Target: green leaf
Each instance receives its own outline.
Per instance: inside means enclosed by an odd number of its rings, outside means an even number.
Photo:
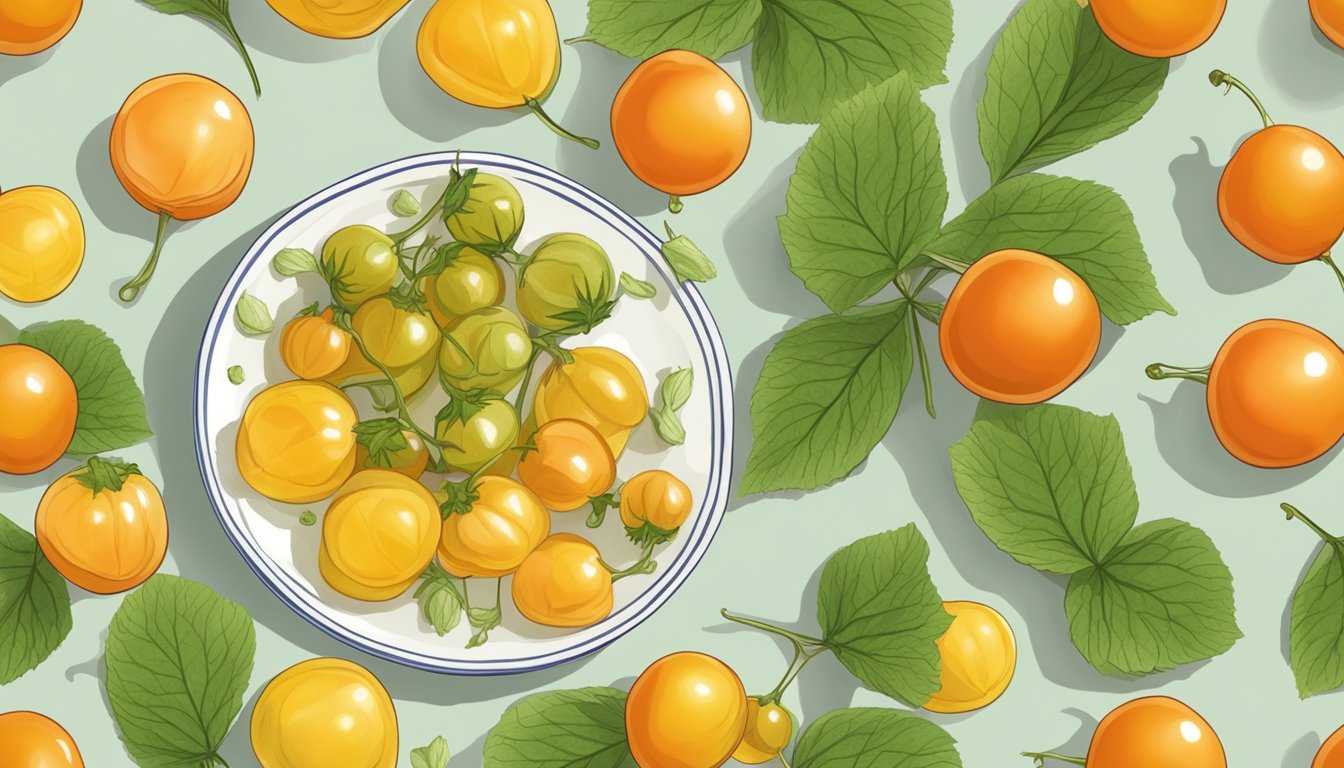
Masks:
[[[588,33],[597,43],[626,57],[644,59],[654,54],[673,49],[691,50],[714,60],[747,44],[752,39],[761,10],[761,0],[590,0],[588,12]]]
[[[946,82],[944,71],[952,40],[952,6],[950,0],[764,0],[753,51],[753,71],[765,118],[774,122],[819,122],[836,103],[903,71],[918,88]],[[875,136],[876,146],[889,151],[894,144]]]
[[[659,395],[660,407],[650,410],[649,416],[660,439],[671,445],[679,445],[684,443],[686,435],[685,429],[679,418],[678,412],[688,401],[692,390],[693,380],[693,368],[682,368],[670,372],[661,384]]]
[[[161,13],[173,15],[183,14],[197,17],[219,28],[236,46],[247,69],[257,97],[261,96],[261,86],[251,58],[231,18],[229,10],[229,0],[141,0],[143,2]]]
[[[489,608],[468,608],[467,613],[468,623],[475,630],[466,646],[467,649],[476,648],[488,642],[490,631],[498,627],[502,622],[502,606],[496,605]]]
[[[274,322],[269,309],[260,299],[245,290],[241,294],[235,309],[235,323],[240,331],[248,335],[262,335],[267,334],[274,330]]]
[[[1216,547],[1204,532],[1182,521],[1163,519],[1135,527],[1100,565],[1083,569],[1070,578],[1065,600],[1072,641],[1089,663],[1105,675],[1132,676],[1167,670],[1224,653],[1243,635],[1236,625],[1232,578]]]
[[[21,333],[19,342],[42,350],[55,359],[72,376],[78,395],[78,411],[75,433],[67,452],[74,455],[87,455],[124,448],[145,440],[153,435],[147,422],[143,396],[117,345],[100,329],[78,320],[65,320],[29,326]]]
[[[1140,57],[1120,49],[1101,32],[1090,9],[1081,8],[1076,0],[1028,0],[1002,33],[990,58],[984,95],[978,109],[981,148],[994,181],[1070,156],[1126,131],[1147,113],[1158,97],[1169,69],[1169,60]]]
[[[435,561],[430,565],[422,576],[422,581],[414,595],[426,620],[441,638],[459,626],[465,605],[464,597],[455,580]]]
[[[786,332],[767,356],[751,400],[753,444],[739,492],[749,494],[793,488],[812,489],[837,481],[852,472],[886,434],[897,412],[912,370],[912,353],[907,325],[908,304],[901,301],[858,310],[849,314],[812,319]]]
[[[310,527],[316,524],[317,520],[317,516],[312,510],[306,510],[300,514],[299,520],[300,524],[306,527]]]
[[[272,266],[275,271],[282,276],[290,277],[305,273],[321,274],[322,270],[314,254],[305,249],[295,248],[285,248],[278,252],[272,260]]]
[[[71,603],[66,582],[46,558],[34,536],[0,514],[0,639],[0,686],[12,682],[45,660],[61,644],[72,628]]]
[[[400,217],[409,217],[417,215],[420,211],[421,207],[419,199],[413,194],[405,189],[401,189],[394,194],[389,201],[389,208],[396,215]]]
[[[691,281],[705,283],[717,277],[717,270],[714,264],[692,240],[684,235],[676,235],[669,223],[665,222],[665,228],[669,238],[661,247],[661,253],[679,282]]]
[[[924,537],[912,523],[899,529],[861,539],[834,554],[823,569],[818,596],[818,617],[823,639],[844,666],[870,688],[914,707],[921,707],[940,687],[941,659],[937,643],[952,622],[926,569],[929,550]]]
[[[374,467],[391,468],[394,453],[408,449],[410,445],[403,431],[400,421],[395,418],[380,418],[361,422],[353,428],[356,438],[356,443],[364,447],[368,453],[368,460]]]
[[[1294,674],[1299,695],[1303,698],[1333,690],[1344,684],[1344,540],[1331,539],[1316,557],[1301,584],[1297,587],[1292,600],[1289,642],[1289,662]]]
[[[1092,289],[1104,314],[1115,324],[1130,324],[1155,312],[1176,313],[1159,291],[1130,209],[1122,197],[1109,187],[1070,178],[1031,174],[1003,181],[974,201],[935,238],[928,250],[969,263],[1004,248],[1019,248],[1050,256],[1076,272]]]
[[[1102,417],[1071,407],[1052,405],[1013,407],[983,403],[969,434],[950,448],[952,471],[957,489],[975,521],[996,546],[1020,562],[1042,571],[1069,574],[1103,561],[1133,527],[1138,509],[1138,498],[1119,425],[1113,416]]]
[[[806,145],[788,187],[787,212],[778,222],[792,271],[835,312],[843,312],[876,293],[917,260],[922,249],[938,234],[946,208],[948,193],[935,117],[907,78],[902,75],[867,89],[836,107]]]
[[[252,670],[255,652],[255,632],[252,620],[244,608],[218,595],[206,585],[159,573],[125,599],[113,618],[106,641],[106,692],[122,738],[133,760],[142,768],[194,768],[218,759],[218,750],[240,711]]]
[[[447,741],[441,736],[437,736],[429,745],[411,750],[410,755],[411,768],[447,768],[450,758],[450,753]]]
[[[797,768],[961,768],[962,763],[953,738],[939,726],[913,714],[896,710],[876,708],[850,708],[829,712],[810,724],[800,738],[791,764]]]
[[[650,299],[656,296],[657,292],[656,288],[653,284],[646,281],[640,280],[625,272],[621,272],[619,279],[621,288],[626,294],[639,299]]]
[[[240,365],[232,365],[227,370],[227,377],[231,384],[238,385],[244,383],[246,376],[244,368]]]
[[[638,768],[625,741],[625,692],[611,688],[584,688],[535,694],[524,699],[505,712],[500,721],[488,734],[483,750],[483,768]]]

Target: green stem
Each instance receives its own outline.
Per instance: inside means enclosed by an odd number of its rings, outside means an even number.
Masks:
[[[907,313],[910,323],[910,329],[917,349],[923,383],[926,409],[930,417],[936,418],[936,413],[929,361],[922,334],[919,324],[919,314],[916,310]]]
[[[594,139],[579,136],[565,129],[552,119],[537,99],[530,98],[524,103],[542,122],[554,132],[562,137],[576,142],[596,151],[600,146],[600,142]]]
[[[786,691],[810,661],[826,649],[820,647],[809,651],[796,642],[794,644],[795,653],[789,667],[775,688],[768,694],[759,699],[762,706],[778,703]]]
[[[256,97],[260,97],[262,92],[258,76],[248,50],[235,27],[230,17],[226,15],[224,19],[226,31],[239,50],[252,82]]]
[[[124,284],[118,291],[119,298],[124,302],[129,303],[135,300],[143,286],[149,282],[155,271],[164,245],[167,226],[171,218],[170,213],[160,210],[155,241],[149,258],[140,271],[132,280]]]
[[[644,547],[640,559],[630,566],[624,569],[615,569],[603,561],[602,565],[611,573],[613,583],[628,576],[652,574],[656,568],[656,564],[652,559],[654,548],[653,543],[647,543]]]
[[[911,296],[916,298],[926,290],[931,283],[942,273],[942,269],[935,269],[931,268],[925,272],[920,281],[911,291]]]
[[[1331,253],[1327,251],[1317,259],[1328,265],[1334,272],[1342,288],[1344,288],[1344,273],[1333,258]]]
[[[566,39],[562,42],[567,45],[572,45],[580,43],[595,43],[596,39],[590,35],[583,35]]]
[[[680,214],[684,209],[684,204],[680,197],[676,195],[669,195],[668,209],[671,214]]]
[[[1326,531],[1300,510],[1294,506],[1288,503],[1283,503],[1279,506],[1286,514],[1288,520],[1297,519],[1304,523],[1310,528],[1328,544],[1334,544],[1340,540]]]
[[[778,635],[805,647],[814,647],[829,648],[823,640],[798,633],[761,621],[733,614],[725,608],[719,612],[725,619],[769,633]]]
[[[514,403],[514,409],[520,420],[523,420],[523,408],[534,371],[535,365],[542,351],[541,348],[534,344],[530,358],[520,383],[519,390]]]
[[[369,353],[365,344],[359,333],[350,327],[348,331],[360,352],[368,360],[384,375],[392,391],[396,403],[399,420],[407,427],[414,431],[427,445],[432,445],[441,450],[448,445],[435,436],[425,432],[411,417],[399,384],[391,372],[384,363]]]
[[[408,228],[400,233],[389,235],[389,237],[398,249],[405,241],[428,225],[436,217],[443,207],[443,200],[442,196],[436,203],[415,222]]]
[[[959,274],[963,273],[970,267],[969,263],[938,253],[930,251],[926,251],[921,254],[932,261],[947,269]]]
[[[1229,93],[1233,87],[1241,92],[1249,99],[1259,112],[1265,128],[1271,127],[1275,124],[1260,100],[1246,85],[1236,78],[1229,74],[1220,70],[1213,70],[1209,76],[1210,82],[1216,87],[1225,87]]]
[[[1060,755],[1052,753],[1045,753],[1023,752],[1022,756],[1033,758],[1035,759],[1037,766],[1043,766],[1046,759],[1050,759],[1075,765],[1082,766],[1086,766],[1086,760],[1082,758]]]
[[[778,760],[784,768],[791,768],[790,764],[788,760],[782,752],[777,755]]]
[[[1153,380],[1178,379],[1185,379],[1208,385],[1210,370],[1209,366],[1194,368],[1187,368],[1167,365],[1160,363],[1155,363],[1148,366],[1145,370],[1148,377]]]

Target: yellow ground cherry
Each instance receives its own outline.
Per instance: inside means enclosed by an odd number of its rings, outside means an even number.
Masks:
[[[81,215],[69,197],[59,190],[42,186],[30,186],[0,192],[0,293],[20,302],[39,302],[49,300],[62,292],[72,282],[82,265],[85,253],[85,231]]]
[[[1310,768],[1344,768],[1344,727],[1341,727],[1325,740],[1314,758]]]
[[[628,695],[625,713],[626,732],[632,754],[639,765],[651,768],[716,768],[725,762],[741,742],[747,725],[748,704],[742,683],[734,671],[716,658],[696,652],[679,652],[662,658],[650,665],[635,682]]]
[[[480,479],[474,490],[477,497],[467,511],[449,513],[444,520],[437,555],[439,563],[447,572],[460,577],[499,577],[514,572],[550,533],[550,515],[537,497],[523,485],[509,478],[487,475]]]
[[[86,465],[57,479],[47,490],[39,503],[35,519],[35,535],[46,557],[65,578],[80,588],[99,594],[111,594],[137,587],[155,573],[165,557],[169,532],[165,507],[157,487],[133,465],[114,459],[91,457]]]
[[[752,127],[750,109],[742,89],[720,66],[700,54],[681,49],[658,54],[641,63],[622,85],[615,98],[611,112],[612,134],[620,155],[634,175],[652,187],[671,196],[669,206],[673,213],[681,211],[680,197],[704,192],[726,181],[742,164],[750,146]]]
[[[340,658],[315,658],[291,666],[269,682],[258,698],[251,720],[251,740],[254,753],[263,768],[393,768],[397,763],[399,735],[395,707],[386,689],[374,675],[362,666]]]
[[[294,374],[304,379],[319,379],[333,373],[345,363],[352,349],[352,339],[348,332],[333,323],[334,312],[330,307],[318,314],[305,314],[290,320],[282,330],[280,338],[281,359]]]
[[[613,456],[619,458],[633,429],[645,420],[649,406],[647,390],[641,373],[632,361],[622,353],[606,347],[582,347],[570,350],[573,359],[571,363],[555,362],[542,375],[534,397],[535,418],[539,426],[558,418],[576,419],[591,426],[606,439]]]
[[[758,698],[750,698],[748,703],[746,728],[742,740],[732,754],[732,758],[740,763],[752,765],[764,763],[777,758],[792,739],[793,723],[789,711],[774,701],[763,705]]]
[[[71,377],[56,360],[41,350],[21,344],[0,345],[0,472],[12,474],[31,474],[50,467],[66,452],[74,435],[78,411],[77,390]]]
[[[693,509],[693,498],[689,487],[678,478],[665,470],[656,469],[642,471],[634,476],[620,488],[620,515],[623,523],[630,531],[638,531],[652,525],[656,534],[672,535],[685,523]]]
[[[1183,702],[1164,696],[1153,696],[1130,701],[1113,710],[1102,719],[1094,733],[1085,759],[1044,753],[1024,753],[1029,757],[1056,759],[1093,768],[1226,768],[1227,764],[1223,747],[1217,735],[1205,719]]]
[[[944,602],[944,608],[954,619],[938,643],[941,660],[941,687],[924,706],[928,710],[941,713],[961,713],[983,708],[999,698],[1007,688],[1014,675],[1017,653],[1014,635],[1005,618],[993,608],[976,602]]]
[[[1177,3],[1166,0],[1090,0],[1092,11],[1102,31],[1117,45],[1134,54],[1152,58],[1169,58],[1189,53],[1207,41],[1217,29],[1226,10],[1227,0],[1183,0]]]
[[[13,711],[0,714],[0,765],[4,768],[84,768],[85,764],[73,738],[60,724],[45,715],[28,711]]]
[[[61,40],[71,29],[77,20],[82,9],[82,0],[5,0],[0,6],[0,55],[31,55],[48,49]]]
[[[532,436],[531,443],[534,449],[526,451],[517,467],[519,479],[550,509],[557,512],[576,510],[610,489],[616,478],[616,463],[605,440],[589,425],[573,419],[556,419],[541,426]]]
[[[613,607],[612,575],[602,563],[598,550],[587,540],[574,534],[560,533],[548,537],[526,558],[514,574],[511,589],[515,605],[524,617],[538,624],[555,627],[582,627],[594,624],[608,617]]]
[[[353,429],[358,420],[355,408],[340,390],[322,382],[292,381],[275,385],[257,394],[247,405],[236,439],[236,457],[242,477],[253,489],[272,499],[291,504],[307,503],[329,497],[350,477],[355,465],[355,436]]]
[[[372,601],[386,600],[400,595],[415,582],[432,559],[439,539],[441,520],[438,503],[427,488],[402,473],[379,469],[357,472],[337,493],[324,516],[318,562],[323,578],[338,592],[357,599]]]
[[[352,39],[367,36],[382,26],[406,4],[409,0],[267,0],[268,4],[279,14],[292,24],[310,34],[337,39]]]
[[[1039,403],[1054,397],[1073,383],[1091,365],[1100,344],[1101,318],[1098,303],[1088,285],[1075,273],[1055,260],[1034,252],[1012,249],[989,254],[968,267],[957,283],[942,314],[939,331],[940,348],[947,367],[963,386],[983,398],[1011,404]]]

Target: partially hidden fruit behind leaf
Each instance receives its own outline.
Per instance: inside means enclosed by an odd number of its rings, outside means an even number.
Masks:
[[[82,0],[5,0],[0,6],[0,54],[14,56],[35,54],[54,46],[71,30],[82,10]]]
[[[1227,768],[1226,754],[1217,735],[1204,718],[1183,702],[1164,696],[1152,696],[1129,701],[1107,714],[1098,725],[1091,740],[1085,762],[1088,768]],[[1059,758],[1055,755],[1027,753],[1030,757]],[[1078,758],[1064,758],[1070,763]]]
[[[939,325],[940,350],[949,370],[965,388],[984,398],[1009,404],[1031,404],[1046,401],[1066,389],[1090,366],[1099,348],[1102,318],[1096,298],[1085,282],[1065,265],[1035,252],[1011,249],[988,254],[971,265],[960,278],[948,300]]]
[[[556,361],[543,373],[534,396],[535,417],[538,425],[560,418],[576,419],[590,425],[605,438],[614,457],[619,458],[625,447],[632,430],[645,420],[649,406],[648,393],[642,374],[631,360],[621,352],[605,347],[581,347],[570,350],[573,362]]]
[[[679,652],[662,658],[650,665],[633,684],[627,698],[625,714],[626,733],[632,755],[639,766],[676,766],[680,768],[716,768],[724,763],[740,743],[747,726],[748,704],[742,683],[734,671],[718,659],[701,653]]]
[[[336,39],[352,39],[367,36],[382,26],[406,4],[409,0],[267,0],[268,4],[279,14],[295,26],[311,34]]]
[[[314,502],[331,496],[350,477],[355,465],[355,437],[353,429],[358,419],[354,406],[340,390],[322,382],[292,381],[272,386],[257,394],[249,403],[243,415],[236,439],[236,459],[242,477],[254,490],[274,500],[294,504]]]
[[[282,360],[292,373],[304,379],[320,379],[333,373],[345,363],[352,350],[352,342],[350,334],[333,323],[333,310],[329,308],[316,315],[304,315],[290,320],[282,330],[280,340],[280,352]]]
[[[262,768],[393,768],[397,763],[399,735],[395,707],[386,689],[372,673],[358,664],[339,658],[315,658],[294,665],[272,679],[259,696],[251,720],[251,741],[253,750]]]
[[[518,475],[523,484],[533,491],[548,509],[558,512],[574,511],[610,489],[616,478],[616,463],[605,440],[590,426],[580,421],[569,419],[555,419],[541,426],[531,437],[532,449],[526,451],[517,465]]]
[[[466,512],[450,512],[445,516],[437,552],[438,562],[448,573],[461,577],[499,577],[514,572],[550,533],[550,515],[536,496],[524,486],[509,478],[486,474],[473,491],[478,496]],[[441,504],[447,499],[439,498]]]
[[[758,698],[749,698],[748,703],[746,728],[741,741],[732,754],[732,758],[740,763],[751,765],[766,763],[778,757],[790,742],[793,730],[793,723],[791,715],[784,707],[774,702],[762,705]]]
[[[81,215],[69,197],[59,190],[42,186],[30,186],[0,192],[0,293],[20,302],[38,302],[50,299],[61,293],[72,282],[82,265],[85,253],[85,231]]]
[[[1150,58],[1168,58],[1189,53],[1205,43],[1216,31],[1226,10],[1228,0],[1182,0],[1175,2],[1168,0],[1091,0],[1090,5],[1099,26],[1112,42],[1131,53]]]
[[[62,576],[80,588],[99,594],[112,594],[139,586],[157,571],[166,554],[169,533],[167,516],[162,498],[156,486],[134,465],[93,456],[85,466],[64,475],[51,485],[40,500],[35,518],[34,532],[44,554]]]
[[[59,723],[44,715],[29,711],[14,711],[0,714],[0,758],[6,768],[84,768],[85,764],[79,749],[70,734]]]
[[[675,213],[681,209],[680,197],[701,193],[724,182],[741,166],[749,149],[752,131],[751,113],[743,90],[719,65],[699,54],[682,49],[657,54],[639,65],[618,91],[611,110],[611,131],[621,157],[635,176],[650,186],[671,196],[670,209]]]
[[[1014,633],[1002,615],[988,606],[976,602],[955,601],[943,603],[944,608],[953,618],[952,623],[938,642],[941,664],[941,687],[924,705],[927,710],[942,713],[961,713],[983,708],[999,698],[1007,688],[1014,676],[1017,654]]]
[[[72,378],[51,356],[36,348],[20,344],[0,345],[0,472],[15,474],[32,474],[51,466],[66,452],[74,435],[78,411],[78,394]]]
[[[392,450],[385,450],[374,456],[363,444],[356,443],[356,469],[386,469],[402,474],[411,479],[416,479],[423,475],[428,465],[430,457],[425,443],[417,433],[411,430],[401,430],[400,435],[405,447]]]
[[[433,557],[439,536],[441,519],[437,501],[423,485],[401,473],[382,469],[370,469],[356,473],[337,493],[324,516],[318,559],[320,573],[330,586],[346,596],[369,601],[388,600],[401,594],[417,580]]]
[[[556,627],[588,627],[608,617],[613,607],[612,573],[603,566],[599,552],[588,540],[573,534],[559,533],[547,538],[524,560],[513,576],[511,590],[516,607],[525,618],[542,625]]]

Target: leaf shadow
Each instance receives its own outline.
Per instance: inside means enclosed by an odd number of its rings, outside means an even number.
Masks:
[[[1319,30],[1310,14],[1308,4],[1299,0],[1270,0],[1261,21],[1258,45],[1261,60],[1273,86],[1296,104],[1316,110],[1344,104],[1344,51],[1337,47]]]
[[[1025,0],[1017,0],[1011,3],[1007,15],[958,80],[950,104],[950,133],[960,187],[967,203],[988,190],[991,185],[989,168],[980,151],[979,134],[978,106],[987,86],[987,68],[997,41]]]
[[[753,442],[750,407],[752,392],[762,370],[766,357],[784,335],[782,331],[764,341],[745,356],[734,375],[734,415],[735,435],[730,486],[731,491],[727,509],[732,512],[759,499],[782,499],[798,501],[804,498],[806,492],[794,490],[744,496],[739,492]],[[854,471],[861,471],[862,465]]]
[[[364,37],[353,39],[333,39],[307,33],[284,18],[266,2],[234,3],[229,10],[241,38],[250,49],[264,52],[269,55],[294,62],[307,63],[329,62],[368,52],[374,49],[380,34],[395,21],[396,16],[381,28]],[[264,93],[267,85],[264,72],[260,72]],[[412,48],[406,55],[414,55]]]

